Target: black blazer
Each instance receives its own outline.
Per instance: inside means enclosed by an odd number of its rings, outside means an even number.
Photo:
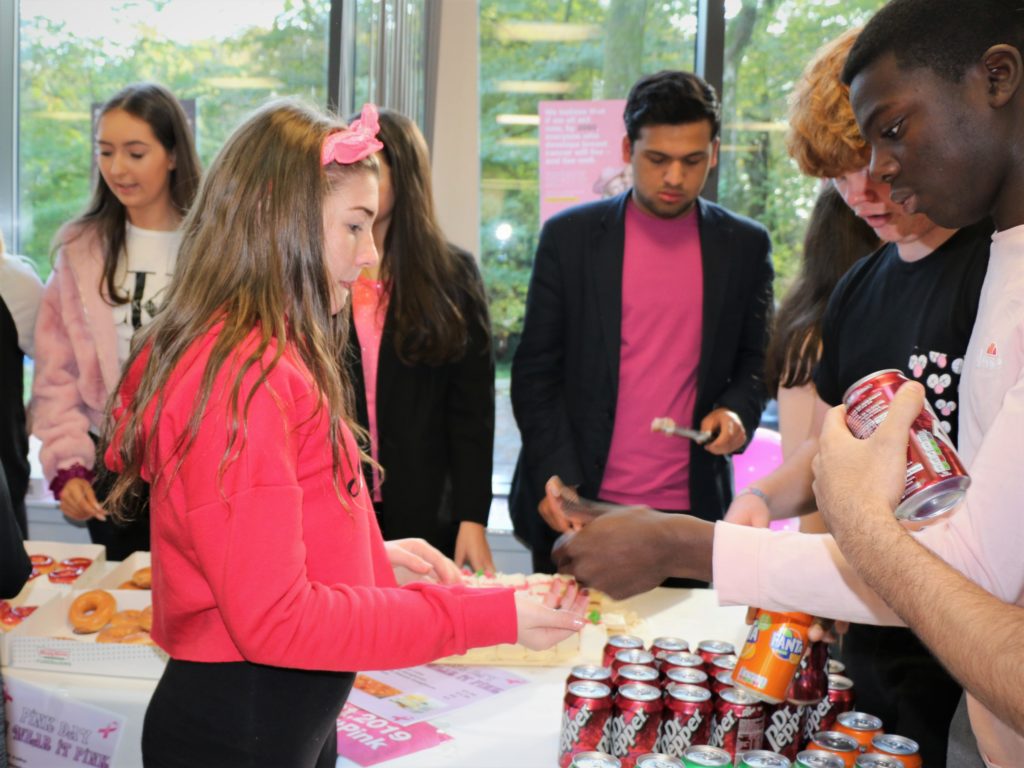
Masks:
[[[538,553],[546,553],[556,536],[535,511],[548,477],[558,474],[567,484],[578,484],[582,495],[595,498],[600,488],[615,421],[621,341],[622,279],[627,192],[616,197],[572,208],[550,219],[542,229],[529,288],[523,334],[512,365],[511,400],[523,442],[510,493],[510,511],[517,536]],[[741,417],[749,442],[758,424],[766,399],[762,370],[773,302],[770,236],[763,226],[700,198],[698,207],[703,273],[702,337],[693,424],[716,407],[728,407]],[[707,520],[720,519],[732,498],[731,460],[692,446],[689,479],[692,514]]]
[[[460,521],[487,523],[491,500],[495,412],[494,389],[494,366],[489,327],[471,322],[467,350],[459,360],[436,366],[402,364],[395,350],[393,306],[389,306],[382,335],[377,380],[378,459],[385,472],[380,504],[375,504],[384,538],[422,537],[451,557]],[[369,425],[362,360],[350,310],[350,341],[346,360],[354,389],[358,422],[367,430]],[[465,280],[483,284],[476,263],[471,255],[457,249]],[[466,315],[487,317],[487,306],[473,306],[466,292],[463,305]],[[363,466],[367,483],[372,483],[371,471]]]

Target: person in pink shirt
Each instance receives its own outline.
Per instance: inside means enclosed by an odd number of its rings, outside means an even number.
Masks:
[[[631,88],[624,111],[623,160],[631,165],[633,186],[618,196],[568,209],[546,221],[541,233],[527,297],[523,333],[513,361],[510,396],[523,443],[508,500],[517,535],[531,546],[535,570],[551,571],[551,544],[570,522],[543,498],[545,483],[555,475],[587,497],[693,514],[708,521],[720,519],[733,496],[730,454],[742,450],[754,435],[766,398],[762,374],[772,300],[771,244],[765,227],[699,197],[718,159],[720,107],[715,89],[690,72],[665,71],[642,77]],[[652,420],[663,417],[714,435],[703,444],[652,432]]]
[[[261,108],[232,134],[214,161],[185,223],[179,261],[163,310],[138,340],[118,388],[116,406],[106,432],[106,464],[119,473],[108,503],[117,516],[143,482],[151,486],[153,638],[171,657],[146,712],[142,747],[145,766],[334,766],[337,757],[336,718],[358,670],[413,666],[476,646],[515,642],[541,649],[580,629],[586,596],[572,585],[550,593],[545,606],[513,591],[462,587],[455,564],[420,540],[384,543],[376,523],[349,408],[350,384],[337,364],[347,341],[346,302],[360,271],[378,262],[371,229],[378,207],[376,113],[370,104],[350,127],[293,101],[280,101]]]
[[[859,127],[872,148],[870,176],[891,185],[893,199],[909,212],[921,212],[942,226],[959,228],[990,213],[996,226],[977,317],[963,363],[959,450],[972,480],[963,503],[948,517],[910,536],[880,524],[883,507],[893,508],[893,486],[906,471],[903,451],[872,457],[874,446],[823,438],[818,480],[819,506],[853,555],[848,561],[833,537],[786,534],[724,523],[711,526],[699,520],[637,509],[595,519],[568,547],[585,545],[566,562],[579,578],[620,595],[641,591],[667,575],[712,576],[723,603],[753,604],[779,610],[803,610],[834,618],[891,626],[906,621],[966,685],[971,725],[986,766],[1018,767],[1024,754],[1017,634],[1024,597],[1024,530],[1019,509],[1024,487],[1019,458],[1020,435],[1024,432],[1024,171],[1024,13],[1016,4],[992,0],[973,2],[968,15],[957,0],[892,0],[866,27],[851,52],[843,72]],[[831,413],[831,436],[838,439],[841,412]],[[959,588],[966,579],[991,594],[979,602],[977,588]],[[644,554],[647,570],[631,567],[636,551]],[[1010,654],[1014,662],[993,662],[999,654]],[[950,763],[966,767],[968,757]]]

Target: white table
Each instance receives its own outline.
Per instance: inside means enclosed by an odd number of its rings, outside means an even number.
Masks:
[[[390,768],[548,768],[556,764],[562,700],[567,667],[515,667],[517,673],[529,679],[531,683],[430,721],[454,738],[442,745],[385,763]],[[676,635],[689,641],[693,647],[701,639],[725,639],[740,645],[746,636],[743,607],[719,608],[714,591],[657,589],[629,601],[629,606],[644,621],[642,633],[647,644],[658,635]],[[62,696],[116,712],[128,719],[115,759],[113,768],[134,768],[141,765],[140,743],[144,711],[157,681],[83,675],[5,668],[2,674],[56,691]],[[357,765],[341,757],[337,766],[347,768]]]

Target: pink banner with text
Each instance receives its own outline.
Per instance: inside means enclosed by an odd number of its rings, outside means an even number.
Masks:
[[[565,208],[618,194],[632,185],[630,165],[622,159],[622,141],[625,129],[622,116],[625,100],[588,101],[540,101],[539,106],[540,127],[539,134],[539,170],[541,223]]]

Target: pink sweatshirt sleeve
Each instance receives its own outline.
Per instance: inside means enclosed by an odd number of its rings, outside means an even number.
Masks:
[[[473,590],[425,584],[395,587],[392,577],[382,586],[371,584],[321,583],[308,577],[304,515],[336,515],[351,546],[336,557],[367,565],[370,581],[381,574],[382,543],[374,522],[365,509],[329,512],[338,502],[328,481],[320,484],[329,490],[317,492],[317,483],[299,482],[296,446],[303,441],[302,427],[309,415],[292,409],[289,394],[274,395],[268,386],[260,386],[253,398],[247,418],[248,441],[239,458],[226,466],[222,481],[223,497],[211,499],[208,488],[193,495],[188,488],[189,476],[210,479],[210,458],[222,456],[226,433],[223,417],[204,417],[194,448],[180,469],[186,495],[204,498],[207,503],[186,509],[185,548],[190,549],[207,583],[227,631],[240,653],[251,662],[300,668],[346,670],[396,668],[420,664],[473,647],[514,641],[518,630],[512,590]],[[280,387],[271,378],[276,392],[285,393],[289,386]],[[352,502],[370,503],[364,493]]]
[[[88,434],[91,422],[88,408],[79,394],[79,370],[62,311],[61,292],[74,288],[63,283],[75,280],[59,257],[53,272],[45,287],[36,322],[34,374],[32,386],[32,431],[41,440],[40,458],[46,479],[51,481],[58,470],[77,464],[92,469],[95,459],[95,446]]]
[[[714,528],[713,583],[722,604],[755,606],[771,610],[807,612],[817,616],[870,624],[898,625],[902,622],[863,581],[846,561],[832,537],[824,534],[809,534],[761,529],[720,522]]]
[[[771,609],[800,610],[824,616],[874,624],[899,623],[896,617],[848,565],[831,536],[778,532],[717,523],[714,542],[714,583],[723,603],[755,605]],[[1020,565],[1024,544],[1022,509],[1024,502],[1024,478],[1019,459],[1020,428],[1024,421],[1024,381],[1018,380],[1008,391],[969,468],[972,481],[963,504],[952,515],[916,533],[917,540],[978,585],[1009,603],[1017,603],[1024,592],[1024,569]]]

